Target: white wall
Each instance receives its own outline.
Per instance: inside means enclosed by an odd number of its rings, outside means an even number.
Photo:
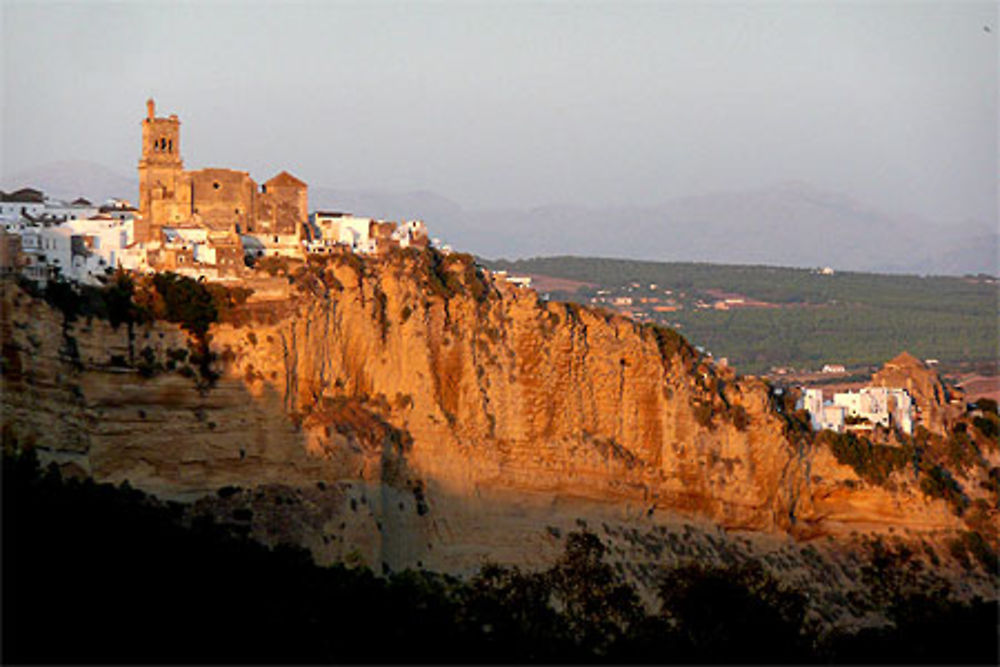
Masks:
[[[107,256],[107,252],[113,250],[120,250],[131,244],[134,239],[134,220],[98,219],[72,219],[61,225],[71,229],[76,234],[93,237],[95,239],[94,250]]]
[[[20,218],[23,212],[27,213],[33,217],[39,217],[45,210],[45,204],[33,202],[0,202],[0,217],[7,219],[14,220]]]
[[[98,214],[99,207],[91,205],[87,206],[81,205],[75,205],[55,200],[49,200],[44,203],[44,207],[42,213],[49,216],[59,217],[65,220],[89,218]]]

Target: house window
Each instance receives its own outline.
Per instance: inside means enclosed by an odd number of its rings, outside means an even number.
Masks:
[[[219,182],[214,182],[213,184],[213,188],[217,190],[220,189],[221,186]]]

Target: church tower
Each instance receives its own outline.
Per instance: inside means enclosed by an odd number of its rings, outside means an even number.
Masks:
[[[138,167],[139,177],[139,211],[143,220],[136,232],[136,241],[146,241],[158,238],[158,229],[164,225],[188,220],[190,213],[190,188],[184,188],[183,165],[180,155],[179,119],[175,114],[165,118],[156,118],[154,100],[150,98],[147,102],[147,115],[142,122],[142,152]]]

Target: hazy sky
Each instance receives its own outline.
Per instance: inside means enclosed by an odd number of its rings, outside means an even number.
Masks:
[[[469,207],[554,203],[650,205],[675,196],[751,188],[794,179],[847,193],[891,211],[913,211],[931,219],[997,221],[998,81],[997,3],[993,2],[541,2],[312,2],[304,3],[14,2],[2,0],[2,173],[6,175],[50,161],[85,158],[134,176],[146,97],[155,96],[161,116],[176,112],[182,120],[182,152],[187,168],[220,166],[244,169],[261,182],[284,167],[313,185],[392,190],[431,190]]]

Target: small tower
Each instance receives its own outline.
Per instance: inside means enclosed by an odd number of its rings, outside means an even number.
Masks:
[[[175,115],[165,118],[157,118],[155,114],[155,102],[150,98],[147,102],[147,115],[142,122],[142,152],[139,162],[139,210],[143,219],[142,232],[136,234],[138,240],[145,241],[157,236],[156,230],[162,225],[186,219],[190,214],[190,203],[185,207],[180,199],[184,199],[183,192],[179,192],[183,173],[183,163],[180,156],[179,118]]]

